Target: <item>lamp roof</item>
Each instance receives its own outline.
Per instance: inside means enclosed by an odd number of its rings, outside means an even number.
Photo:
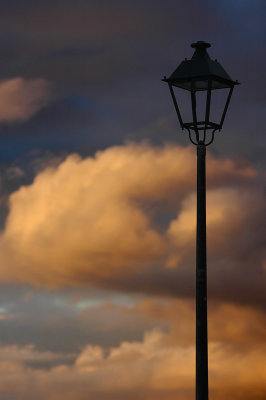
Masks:
[[[203,41],[199,41],[190,45],[196,50],[190,60],[185,59],[168,78],[164,78],[164,80],[174,86],[180,87],[189,90],[206,90],[207,87],[204,84],[204,88],[197,87],[193,89],[193,85],[189,83],[191,82],[199,80],[207,80],[211,78],[213,80],[212,89],[231,87],[239,83],[237,81],[233,81],[228,74],[217,60],[212,60],[209,55],[206,49],[212,46],[208,43]]]

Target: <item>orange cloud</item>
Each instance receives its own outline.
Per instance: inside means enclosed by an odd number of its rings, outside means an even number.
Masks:
[[[173,280],[172,270],[183,271],[193,262],[195,230],[195,151],[190,147],[184,148],[173,145],[158,148],[145,144],[130,144],[111,148],[96,154],[94,158],[81,159],[78,155],[71,155],[57,167],[49,168],[38,174],[32,184],[21,188],[10,196],[10,209],[5,228],[0,240],[2,262],[0,272],[1,280],[18,281],[49,287],[68,285],[82,285],[127,288],[131,285],[135,286],[134,290],[141,285],[163,287],[162,283]],[[238,255],[233,253],[231,243],[249,247],[249,238],[242,234],[250,214],[249,203],[256,204],[256,210],[262,207],[259,191],[250,192],[249,187],[256,177],[256,171],[250,166],[239,166],[228,160],[218,160],[208,155],[209,174],[208,216],[209,249],[211,257],[215,257],[220,251],[228,252],[236,262]],[[220,263],[212,270],[216,272],[220,270]],[[139,282],[133,282],[137,276]]]
[[[194,346],[165,345],[164,334],[154,329],[144,335],[143,341],[135,342],[123,342],[118,346],[110,349],[108,353],[99,346],[86,346],[76,358],[75,362],[70,366],[64,363],[46,370],[34,369],[26,364],[27,358],[37,360],[53,358],[51,354],[40,352],[29,346],[17,350],[17,359],[7,360],[9,349],[4,349],[0,365],[1,376],[0,391],[10,396],[20,396],[30,399],[38,398],[48,400],[67,398],[68,400],[93,398],[98,399],[112,399],[137,398],[141,400],[160,399],[171,400],[175,397],[184,400],[192,400],[194,396],[194,385],[195,351]],[[211,343],[209,347],[210,351],[210,393],[217,398],[221,399],[221,394],[234,400],[238,400],[241,392],[244,399],[262,400],[262,396],[266,389],[265,382],[266,374],[264,357],[261,349],[256,349],[245,354],[236,352],[220,343]]]
[[[6,123],[24,121],[31,117],[47,104],[51,97],[50,88],[50,84],[45,80],[40,78],[38,79],[24,79],[20,77],[4,80],[0,84],[0,122],[8,122]]]
[[[230,242],[229,238],[234,238],[234,249],[237,242],[237,237],[244,228],[249,211],[249,207],[252,202],[258,205],[261,200],[251,195],[247,189],[222,187],[222,188],[207,191],[207,217],[206,215],[207,225],[208,245],[209,255],[222,251],[228,253],[230,250]],[[176,267],[179,263],[183,261],[182,253],[187,253],[187,256],[191,256],[191,248],[195,248],[196,216],[196,195],[192,194],[184,199],[181,210],[176,219],[172,220],[169,226],[168,233],[169,239],[177,255],[172,255],[168,262],[168,266]]]
[[[222,343],[227,346],[231,346],[237,350],[250,351],[253,349],[259,349],[263,346],[266,336],[266,317],[264,312],[258,309],[249,306],[239,305],[224,302],[218,303],[210,299],[208,307],[208,336],[210,341],[214,343]],[[187,300],[179,299],[177,300],[169,299],[163,302],[152,298],[140,302],[134,309],[127,311],[130,313],[144,316],[146,318],[153,318],[154,321],[166,321],[169,325],[169,333],[164,335],[164,341],[173,345],[178,345],[189,346],[194,344],[195,340],[195,300]]]

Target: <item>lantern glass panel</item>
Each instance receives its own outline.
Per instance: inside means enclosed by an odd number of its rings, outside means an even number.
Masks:
[[[191,92],[187,90],[182,89],[178,87],[173,86],[174,96],[175,94],[176,99],[181,115],[182,119],[184,123],[193,121],[192,113],[191,100]]]
[[[201,91],[197,91],[196,94],[196,110],[197,122],[201,122],[205,121],[206,112],[207,98],[207,91],[203,90]]]
[[[220,124],[220,123],[226,103],[230,91],[231,90],[227,88],[225,89],[213,90],[212,93],[211,105],[210,116],[210,121],[214,122],[215,123]]]

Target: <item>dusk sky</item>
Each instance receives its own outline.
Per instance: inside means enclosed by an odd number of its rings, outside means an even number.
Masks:
[[[211,43],[209,55],[221,63],[233,80],[241,82],[235,89],[223,128],[207,151],[208,326],[210,400],[266,400],[266,315],[265,191],[266,43],[266,0],[97,0],[1,0],[0,79],[0,281],[0,399],[8,400],[193,400],[195,388],[195,231],[196,149],[179,126],[167,85],[160,79],[170,75],[183,59],[192,57],[191,43],[201,40]]]

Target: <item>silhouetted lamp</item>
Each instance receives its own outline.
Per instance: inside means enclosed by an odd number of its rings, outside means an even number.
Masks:
[[[196,50],[190,60],[185,59],[168,78],[164,77],[163,81],[168,83],[171,94],[181,127],[187,129],[189,133],[190,139],[194,144],[198,144],[202,141],[205,145],[209,145],[213,140],[215,131],[221,130],[233,91],[235,85],[238,84],[238,81],[233,81],[221,65],[217,60],[212,60],[209,56],[206,49],[210,47],[210,44],[202,41],[198,41],[190,46]],[[181,113],[178,98],[178,90],[185,90],[190,92],[192,113],[191,120],[185,121]],[[224,99],[224,104],[220,112],[220,118],[215,121],[212,115],[211,104],[212,98],[217,90],[223,91]],[[204,111],[201,116],[198,115],[197,110],[199,103],[204,101],[205,104],[200,104],[202,111]],[[191,130],[195,131],[195,138],[192,139]],[[207,140],[207,135],[208,131],[212,131],[210,136]]]
[[[163,81],[168,83],[171,94],[181,127],[189,132],[190,141],[197,146],[197,218],[196,241],[196,400],[208,400],[208,352],[207,329],[207,266],[206,243],[206,168],[205,163],[206,147],[213,142],[215,131],[221,131],[234,87],[239,81],[233,81],[218,61],[211,60],[206,49],[210,47],[209,43],[199,41],[191,45],[195,50],[191,60],[184,60],[168,78],[164,77]],[[186,113],[185,117],[181,112],[181,106]],[[181,94],[186,92],[189,96],[185,97]],[[221,107],[217,114],[218,103]]]

